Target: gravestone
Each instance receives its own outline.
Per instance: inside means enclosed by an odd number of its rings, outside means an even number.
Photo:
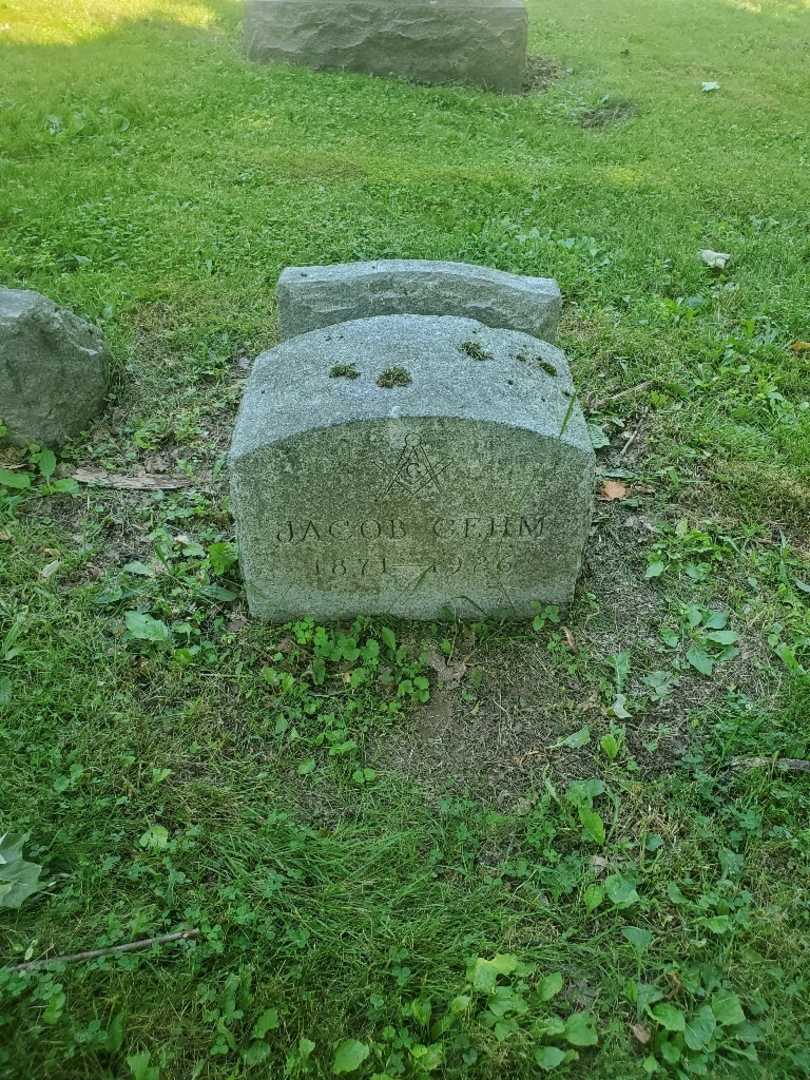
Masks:
[[[352,321],[291,338],[256,360],[247,384],[230,451],[231,499],[249,605],[254,616],[280,621],[308,614],[322,620],[379,613],[421,619],[441,617],[532,616],[540,602],[566,605],[572,598],[591,517],[594,455],[563,352],[531,336],[452,316],[394,315]]]
[[[101,335],[93,326],[35,291],[0,289],[0,418],[8,429],[7,439],[20,446],[33,442],[56,447],[85,430],[102,409],[107,389],[108,356]]]
[[[550,342],[556,339],[562,304],[559,286],[552,278],[523,276],[466,263],[413,260],[378,260],[325,266],[294,267],[285,269],[280,276],[277,289],[278,313],[282,338],[353,319],[393,314],[454,315],[476,319],[487,326],[519,330]]]
[[[245,44],[249,58],[305,65],[317,69],[345,70],[403,77],[426,83],[466,82],[498,90],[516,92],[521,89],[527,66],[528,17],[524,0],[247,0],[245,10]]]

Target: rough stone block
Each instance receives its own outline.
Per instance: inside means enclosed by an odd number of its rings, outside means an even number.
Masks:
[[[257,359],[246,386],[230,453],[231,496],[249,605],[254,615],[278,621],[305,615],[331,620],[363,613],[430,619],[438,617],[531,616],[541,602],[566,605],[572,598],[591,518],[594,455],[564,354],[531,336],[456,317],[397,315],[358,320],[294,337]]]
[[[249,58],[305,65],[317,69],[347,70],[387,76],[393,75],[427,83],[467,82],[498,90],[516,92],[522,87],[527,61],[528,17],[524,0],[247,0],[245,12],[245,44]]]
[[[277,289],[278,314],[282,339],[336,323],[380,315],[400,314],[451,315],[473,318],[490,327],[518,330],[550,342],[556,339],[562,304],[560,289],[552,278],[522,276],[467,263],[410,260],[379,260],[372,262],[288,268],[281,273]]]
[[[102,408],[107,389],[108,356],[101,335],[93,326],[36,292],[0,289],[0,418],[8,429],[8,439],[18,445],[34,442],[50,446],[57,446],[85,430]]]

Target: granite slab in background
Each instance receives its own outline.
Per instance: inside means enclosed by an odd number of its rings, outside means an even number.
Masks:
[[[527,62],[528,16],[524,0],[246,0],[244,34],[247,55],[252,59],[304,65],[317,69],[345,70],[386,76],[393,75],[427,83],[464,82],[498,90],[516,92],[522,88]]]
[[[280,331],[283,339],[318,328],[354,319],[393,314],[451,315],[473,318],[488,326],[518,330],[550,342],[556,339],[562,305],[561,293],[556,281],[550,278],[522,276],[468,263],[414,260],[377,260],[334,265],[285,268],[278,280],[277,297]]]

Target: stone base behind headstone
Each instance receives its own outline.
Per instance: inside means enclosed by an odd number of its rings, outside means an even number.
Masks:
[[[248,381],[231,448],[231,497],[248,600],[253,615],[279,621],[306,615],[329,620],[361,614],[430,618],[531,617],[541,602],[566,605],[572,598],[591,518],[594,455],[564,355],[554,347],[522,333],[490,328],[463,318],[404,315],[363,319],[296,336],[257,359]]]
[[[376,260],[372,262],[287,268],[280,275],[277,290],[278,314],[282,339],[326,326],[359,318],[393,314],[454,315],[476,319],[489,327],[519,330],[551,343],[556,339],[562,304],[560,289],[552,278],[522,276],[468,263],[413,260]]]
[[[0,418],[8,429],[7,439],[19,445],[34,442],[49,446],[58,446],[86,429],[102,408],[107,389],[108,356],[101,335],[93,326],[36,292],[0,289]]]
[[[528,18],[524,0],[247,0],[245,12],[245,43],[249,58],[305,65],[317,69],[345,70],[403,77],[426,83],[466,82],[498,90],[516,92],[521,89],[527,65]]]

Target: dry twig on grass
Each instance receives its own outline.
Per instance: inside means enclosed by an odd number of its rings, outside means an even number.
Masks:
[[[729,766],[733,768],[772,768],[786,772],[805,772],[810,773],[810,761],[802,759],[784,758],[778,759],[762,756],[751,756],[747,757],[735,757],[730,760]]]
[[[654,385],[656,380],[647,380],[631,387],[625,389],[601,399],[593,400],[589,398],[586,399],[586,408],[589,413],[598,413],[607,405],[630,396],[640,393],[648,389]]]
[[[175,477],[152,474],[143,474],[132,476],[108,473],[102,470],[79,468],[72,474],[72,478],[78,482],[90,486],[111,488],[123,490],[174,490],[189,487],[195,482],[185,477]]]
[[[199,937],[199,930],[191,929],[114,946],[25,962],[14,966],[11,970],[18,971],[24,971],[33,970],[59,963],[74,962],[108,956],[120,953],[142,950],[154,945],[159,945],[180,940],[192,939]]]

